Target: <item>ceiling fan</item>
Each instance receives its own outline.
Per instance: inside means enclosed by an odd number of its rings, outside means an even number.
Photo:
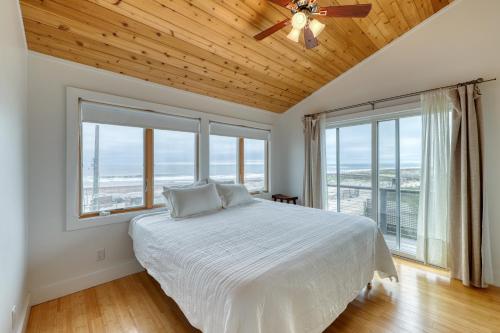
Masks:
[[[314,16],[343,17],[366,17],[370,12],[372,5],[368,4],[344,5],[323,7],[319,7],[316,0],[268,0],[271,2],[286,8],[290,10],[293,16],[278,23],[254,36],[255,40],[261,40],[291,24],[292,29],[287,38],[298,43],[302,29],[304,32],[304,39],[306,48],[311,49],[318,45],[317,37],[324,29],[326,25],[313,18]]]

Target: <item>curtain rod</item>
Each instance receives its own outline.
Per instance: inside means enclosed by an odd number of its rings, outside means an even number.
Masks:
[[[442,89],[458,88],[458,87],[467,85],[472,84],[477,84],[489,82],[497,80],[494,78],[485,80],[482,78],[478,78],[478,79],[470,81],[458,83],[459,84],[450,85],[437,88],[429,89],[415,92],[396,96],[365,102],[348,106],[336,108],[335,109],[319,112],[305,115],[304,117],[310,117],[321,114],[324,114],[341,111],[363,106],[370,105],[372,106],[372,109],[375,109],[375,105],[384,102],[410,97],[416,96],[421,94]]]

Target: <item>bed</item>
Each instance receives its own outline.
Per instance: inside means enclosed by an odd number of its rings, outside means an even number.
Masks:
[[[252,203],[200,216],[177,220],[172,219],[167,212],[152,213],[136,217],[131,221],[129,233],[133,240],[134,251],[138,260],[151,276],[157,280],[166,294],[175,300],[191,324],[205,333],[309,333],[322,332],[343,312],[346,307],[372,279],[376,270],[381,278],[398,276],[387,246],[374,221],[370,219],[263,200],[257,200]]]

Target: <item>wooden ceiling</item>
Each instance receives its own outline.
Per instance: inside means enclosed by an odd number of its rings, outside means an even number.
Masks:
[[[290,28],[285,29],[259,42],[251,36],[291,15],[287,10],[262,0],[20,0],[29,48],[38,52],[181,89],[275,112],[283,112],[447,5],[451,0],[318,0],[321,6],[372,2],[373,8],[368,18],[356,19],[322,18],[327,27],[319,37],[320,46],[310,50],[285,38]]]

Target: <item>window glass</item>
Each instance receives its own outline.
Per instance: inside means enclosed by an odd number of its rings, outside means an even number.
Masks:
[[[266,170],[266,140],[244,139],[244,181],[245,185],[250,192],[261,191],[266,190],[266,176],[265,178]]]
[[[384,236],[387,244],[391,250],[398,250],[397,237],[399,230],[399,211],[398,190],[397,147],[397,120],[392,120],[378,122],[378,198],[379,202],[378,207],[378,221],[380,229]]]
[[[337,204],[338,200],[337,193],[337,147],[336,143],[337,137],[337,128],[331,128],[326,130],[326,151],[327,173],[327,196],[328,194],[327,202],[328,204],[327,209],[333,211],[337,211]]]
[[[210,178],[221,181],[232,180],[237,183],[238,181],[238,138],[212,135],[210,137]]]
[[[164,199],[162,194],[163,190],[163,186],[176,185],[184,185],[193,183],[196,179],[196,133],[161,130],[154,130],[154,204],[164,204]]]
[[[338,210],[343,213],[366,216],[371,216],[372,212],[372,183],[371,154],[372,145],[371,134],[371,124],[362,124],[353,126],[343,127],[339,129],[339,161],[340,167],[339,184],[340,206]]]
[[[144,206],[144,130],[140,128],[83,122],[81,133],[82,150],[81,209],[82,214],[119,209],[124,209]]]
[[[400,118],[400,220],[400,251],[414,255],[416,254],[417,242],[417,229],[421,178],[422,130],[422,116]]]

